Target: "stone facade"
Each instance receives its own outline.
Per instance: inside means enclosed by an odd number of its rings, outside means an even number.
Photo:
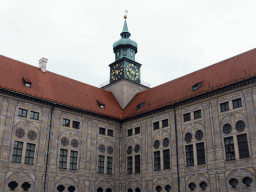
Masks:
[[[127,192],[134,191],[152,192],[159,191],[179,191],[183,192],[194,191],[220,192],[243,191],[256,191],[255,174],[256,135],[255,125],[256,86],[252,84],[231,90],[187,104],[121,122],[95,117],[69,110],[5,94],[0,94],[1,134],[0,185],[0,191],[23,191],[27,189],[31,191],[61,191],[60,186],[65,188],[64,191],[89,192],[104,191]],[[249,154],[249,158],[242,158],[239,143],[239,136],[246,134]],[[227,160],[225,138],[233,138],[234,160]],[[204,150],[200,157],[205,156],[205,163],[199,164],[197,144],[203,142]],[[61,157],[60,150],[66,150],[67,154],[66,168],[60,168]],[[26,163],[28,157],[27,153],[32,144],[35,148],[31,165]],[[188,166],[188,155],[187,146],[191,146],[190,154],[193,154],[194,166]],[[71,155],[77,151],[77,161],[76,168],[72,171]],[[220,104],[228,102],[229,110],[221,112]],[[223,133],[223,126],[230,123],[231,129],[229,133]],[[234,108],[232,103],[240,97],[242,105]],[[245,125],[244,129],[238,130],[237,121],[242,121]],[[31,119],[31,114],[35,112],[39,113],[39,120]],[[186,136],[189,132],[192,136],[191,141],[185,141]],[[27,110],[26,116],[19,114],[20,109]],[[99,157],[103,158],[101,170],[99,172]],[[22,148],[19,153],[15,143],[21,144]],[[79,123],[79,128],[73,128],[74,121]],[[63,119],[69,120],[69,124],[63,125]],[[199,139],[195,137],[198,131],[202,133]],[[184,114],[190,114],[190,119],[185,119]],[[201,110],[201,115],[197,116],[194,112]],[[109,161],[112,157],[112,170]],[[21,162],[13,162],[18,160],[18,154]],[[46,161],[48,163],[46,171]],[[104,132],[99,128],[103,128]],[[166,155],[168,151],[170,155]]]

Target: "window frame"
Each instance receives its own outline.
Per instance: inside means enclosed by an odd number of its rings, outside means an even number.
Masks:
[[[141,134],[140,133],[140,127],[135,127],[134,131],[135,130],[134,136],[135,135]],[[138,130],[139,130],[139,131],[138,132]]]
[[[59,164],[59,168],[63,169],[67,169],[68,161],[68,151],[69,150],[60,148],[60,152]],[[67,161],[63,160],[66,156],[66,160]],[[63,166],[65,163],[66,165],[66,167]],[[62,150],[63,152],[62,154],[61,152]],[[65,153],[66,151],[66,155]],[[62,166],[61,165],[62,163]]]
[[[187,167],[192,166],[194,166],[195,162],[194,161],[194,155],[193,144],[188,144],[190,145],[185,145],[186,159],[186,165]]]
[[[225,155],[226,161],[235,160],[236,160],[236,156],[235,149],[234,140],[233,136],[228,136],[230,137],[225,137],[224,139],[224,143]],[[233,157],[235,158],[228,158],[228,154],[233,154]],[[226,140],[229,140],[228,139],[230,140],[228,145],[227,143],[226,145]],[[230,146],[233,146],[233,152],[232,150]],[[231,139],[233,143],[230,143]],[[229,150],[228,152],[227,150],[227,146]]]
[[[108,131],[107,135],[108,133],[108,136],[114,137],[114,131],[110,129],[108,129],[107,133]]]
[[[25,160],[24,164],[28,164],[33,165],[34,163],[34,158],[35,150],[36,145],[32,143],[26,143],[26,149],[25,156]],[[31,149],[31,146],[35,147],[34,148],[34,149]],[[32,158],[32,163],[30,163],[30,161]],[[28,146],[30,146],[29,148],[28,150]],[[26,154],[29,153],[28,155]],[[32,153],[32,157],[31,155]]]
[[[164,170],[169,169],[170,169],[170,149],[166,149],[164,150],[163,151],[163,158],[164,162],[163,163],[164,167],[163,168]]]
[[[140,164],[141,160],[140,159],[140,155],[136,155],[134,156],[135,158],[135,173],[140,173],[141,171],[141,169],[140,166],[141,168]]]
[[[28,111],[28,110],[20,108],[19,107],[18,116],[21,117],[27,117]],[[24,112],[26,112],[26,115],[24,115]],[[20,112],[21,112],[21,113],[20,114]]]
[[[161,170],[161,155],[160,151],[155,151],[154,154],[154,171],[158,171]]]
[[[194,119],[198,119],[202,118],[201,108],[200,110],[194,111]]]
[[[39,112],[37,112],[31,111],[30,114],[30,119],[39,120]],[[37,118],[35,118],[35,116],[37,113]]]
[[[159,121],[157,121],[153,123],[153,130],[158,130],[160,128],[160,124]]]
[[[183,121],[186,122],[191,121],[191,113],[190,112],[188,113],[183,114]]]
[[[239,159],[249,158],[250,156],[249,148],[248,144],[248,140],[247,135],[246,133],[242,134],[237,135],[237,142],[239,154]],[[243,139],[243,141],[241,143],[239,137],[242,137],[245,136]],[[246,154],[243,158],[241,154],[243,152],[247,153]],[[246,142],[244,139],[244,138],[246,138]]]
[[[70,127],[70,119],[67,119],[63,118],[62,122],[62,126],[69,127]],[[68,123],[67,124],[67,122],[68,122]]]
[[[113,157],[107,156],[107,169],[106,173],[109,174],[114,174],[112,173],[113,165]]]
[[[105,156],[101,155],[98,155],[98,173],[104,173],[104,168]]]
[[[162,119],[162,128],[165,128],[169,126],[169,122],[168,119],[164,119],[163,121]],[[167,122],[167,123],[166,124],[166,122]]]
[[[79,129],[80,129],[80,122],[76,121],[73,121],[72,124],[72,128]]]
[[[229,106],[229,102],[227,100],[226,102],[220,103],[220,108],[221,112],[229,111],[230,110]]]
[[[99,134],[104,135],[106,135],[106,128],[100,127],[99,128]]]
[[[204,142],[199,142],[201,143],[196,143],[197,160],[197,165],[201,165],[206,164],[205,151],[205,149]],[[200,147],[202,148],[199,148]]]
[[[127,174],[132,174],[133,172],[133,156],[128,156],[127,159]]]
[[[233,109],[239,108],[242,107],[242,99],[241,98],[237,98],[237,99],[232,100]]]
[[[77,163],[78,155],[78,151],[72,150],[70,152],[70,156],[69,169],[72,170],[77,170]],[[76,155],[77,156],[74,155],[75,153]],[[75,169],[74,167],[75,165]]]
[[[133,135],[133,129],[128,129],[127,132],[127,137],[129,137]]]
[[[14,163],[21,163],[22,161],[23,146],[24,142],[18,141],[14,141],[13,149],[12,154],[12,162]],[[20,159],[20,160],[21,161],[17,162],[17,157],[21,158]],[[15,142],[17,142],[17,147],[15,147]],[[18,151],[22,151],[20,153],[20,155],[18,155]],[[21,148],[19,148],[19,144],[21,144]],[[14,155],[14,149],[16,151]],[[15,160],[14,162],[14,158],[15,156]]]

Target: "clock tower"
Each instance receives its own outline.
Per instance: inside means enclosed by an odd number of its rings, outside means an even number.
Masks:
[[[125,20],[122,33],[120,34],[121,38],[113,44],[113,50],[115,54],[115,62],[114,62],[109,65],[110,69],[110,83],[112,83],[119,80],[124,78],[128,80],[136,83],[140,83],[140,70],[141,64],[135,61],[135,56],[137,52],[138,47],[136,42],[130,39],[131,34],[129,33],[127,24],[126,20],[127,16],[124,16]]]
[[[111,91],[117,100],[120,105],[123,110],[127,105],[134,97],[138,93],[147,89],[148,87],[141,84],[141,80],[140,71],[141,64],[135,61],[135,56],[137,52],[138,48],[137,43],[130,39],[131,34],[129,33],[127,24],[126,20],[127,16],[124,16],[125,19],[122,33],[120,34],[121,38],[113,44],[113,49],[115,56],[115,61],[109,65],[110,69],[110,79],[109,84],[101,88],[106,90]]]

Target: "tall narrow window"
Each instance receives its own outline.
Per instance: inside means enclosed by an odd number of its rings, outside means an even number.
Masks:
[[[193,145],[186,145],[185,149],[186,147],[186,160],[187,166],[194,166],[194,160],[193,149]]]
[[[104,156],[99,155],[98,158],[98,173],[104,173]]]
[[[153,125],[153,130],[155,130],[159,129],[159,122],[154,122]]]
[[[67,158],[68,150],[64,149],[60,149],[60,153],[59,168],[61,168],[66,169],[67,167]]]
[[[131,51],[131,57],[133,57],[133,51]]]
[[[78,152],[76,151],[72,151],[71,149],[70,160],[70,169],[73,170],[77,170],[77,160]]]
[[[157,171],[161,169],[160,158],[160,151],[156,151],[155,153],[154,151],[154,171]]]
[[[234,144],[233,137],[228,137],[224,139],[225,146],[226,160],[234,160],[235,158],[235,153]]]
[[[127,54],[127,50],[125,49],[123,49],[123,55],[126,56]]]
[[[112,174],[112,164],[113,158],[111,157],[107,157],[107,174]]]
[[[127,158],[127,174],[132,174],[132,168],[133,167],[132,163],[133,165],[132,160],[132,156],[128,157]]]
[[[163,150],[164,162],[164,169],[170,169],[170,153],[168,148],[167,150]]]
[[[196,110],[198,111],[194,111],[194,119],[202,118],[201,117],[201,110]]]
[[[205,164],[205,155],[204,142],[200,143],[198,143],[196,144],[197,152],[197,157],[198,165]]]
[[[33,144],[27,143],[26,151],[25,160],[25,164],[33,164],[34,160],[35,145],[36,144]]]
[[[135,155],[135,173],[140,173],[140,155]]]
[[[220,104],[221,112],[228,111],[229,109],[229,103],[227,102],[223,103]]]
[[[136,127],[135,130],[135,135],[138,134],[140,134],[140,127]]]
[[[242,103],[241,98],[233,100],[232,101],[233,105],[233,109],[237,108],[242,107]]]
[[[249,151],[248,146],[247,135],[245,134],[241,134],[243,135],[237,135],[238,144],[239,152],[240,159],[247,158],[249,158]]]
[[[165,128],[163,127],[168,127],[168,119],[164,119],[166,120],[162,120],[162,127]]]
[[[15,141],[14,142],[13,153],[12,158],[12,162],[19,163],[21,162],[22,152],[23,146],[23,142]]]

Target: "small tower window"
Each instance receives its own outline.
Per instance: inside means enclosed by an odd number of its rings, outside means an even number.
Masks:
[[[123,51],[123,55],[126,56],[127,54],[127,50],[125,48]]]
[[[119,57],[120,53],[121,52],[117,51],[117,57]]]
[[[131,51],[131,57],[133,57],[133,51]]]
[[[31,88],[31,84],[32,84],[30,80],[28,78],[24,78],[23,76],[23,82],[25,86],[26,87]]]

